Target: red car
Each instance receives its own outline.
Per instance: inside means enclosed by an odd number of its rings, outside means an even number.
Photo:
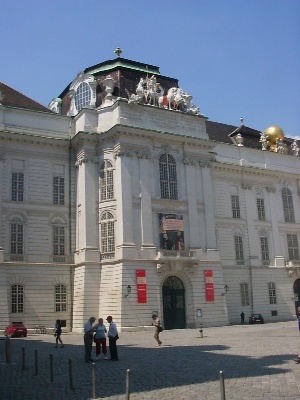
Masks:
[[[27,329],[22,322],[12,322],[9,326],[5,328],[4,333],[6,336],[15,337],[26,337],[27,335]]]

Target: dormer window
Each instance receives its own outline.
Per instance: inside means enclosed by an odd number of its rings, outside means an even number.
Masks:
[[[96,101],[96,90],[97,82],[94,76],[90,74],[85,74],[82,72],[77,75],[75,80],[71,83],[70,87],[69,94],[71,101],[70,109],[67,115],[70,116],[74,116],[80,112],[84,107],[88,107],[92,108],[95,107]]]
[[[75,105],[78,112],[84,107],[87,106],[89,106],[91,102],[91,89],[87,82],[82,82],[78,87],[75,93]]]

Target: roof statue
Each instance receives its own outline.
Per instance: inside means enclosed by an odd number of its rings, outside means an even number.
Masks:
[[[280,127],[276,126],[272,126],[267,128],[264,132],[264,133],[267,137],[268,141],[267,143],[270,149],[270,151],[278,153],[277,139],[281,139],[283,143],[279,143],[280,154],[284,154],[286,152],[285,149],[285,145],[283,144],[284,134],[283,130]],[[281,153],[282,149],[282,145],[284,147],[284,151],[285,152]]]
[[[291,145],[292,153],[294,156],[298,156],[299,154],[299,145],[298,147],[297,141],[295,138]]]
[[[261,135],[259,142],[260,142],[262,146],[262,150],[264,151],[268,150],[268,141],[267,143],[268,136],[264,133],[266,132],[262,132]]]

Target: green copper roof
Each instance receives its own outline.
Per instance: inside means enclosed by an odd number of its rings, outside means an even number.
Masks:
[[[147,64],[141,63],[119,57],[113,60],[109,60],[99,64],[89,67],[84,70],[85,73],[89,73],[94,74],[99,72],[103,72],[108,71],[119,68],[124,68],[138,71],[146,73],[160,75],[159,68],[155,66]]]

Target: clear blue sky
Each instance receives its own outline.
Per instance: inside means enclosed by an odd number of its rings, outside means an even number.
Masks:
[[[0,26],[0,81],[10,86],[46,106],[74,79],[77,73],[88,67],[115,57],[114,51],[117,46],[123,49],[122,57],[158,66],[162,75],[177,78],[181,87],[192,95],[194,104],[200,107],[200,111],[211,120],[238,126],[243,116],[245,125],[262,131],[271,125],[280,125],[287,136],[300,137],[300,0],[84,0],[0,0],[1,21]]]

